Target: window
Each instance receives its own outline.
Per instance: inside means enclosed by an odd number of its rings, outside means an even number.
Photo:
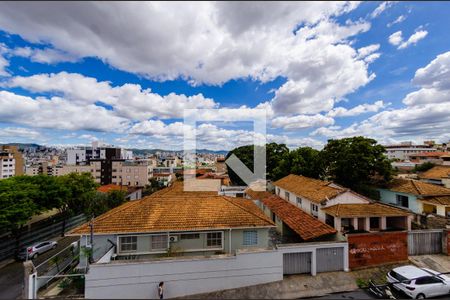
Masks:
[[[423,277],[416,279],[415,283],[416,285],[433,284],[438,283],[442,283],[442,281],[435,277],[430,276],[426,276],[424,277]]]
[[[222,233],[220,232],[213,232],[211,233],[207,233],[207,247],[211,247],[214,248],[218,247],[222,247]]]
[[[297,205],[301,207],[302,201],[303,200],[299,197],[296,197],[296,201]]]
[[[162,249],[166,249],[167,247],[167,235],[154,235],[156,236],[151,236],[151,246],[152,250]]]
[[[120,237],[120,251],[123,252],[127,252],[136,251],[137,249],[137,236],[128,236],[124,237]]]
[[[400,195],[396,195],[397,205],[408,208],[409,206],[408,196]]]
[[[315,217],[317,218],[318,216],[318,206],[315,204],[311,203],[311,214]]]
[[[285,194],[285,200],[288,200],[289,202],[289,192],[286,191]]]
[[[243,245],[257,245],[257,232],[258,231],[254,230],[243,231]]]
[[[279,197],[280,193],[280,190],[277,186],[276,191],[276,193]]]
[[[181,234],[180,237],[181,240],[199,239],[200,238],[200,234]]]

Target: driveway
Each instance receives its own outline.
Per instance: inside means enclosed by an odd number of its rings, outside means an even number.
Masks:
[[[0,299],[15,299],[21,296],[22,290],[23,280],[24,274],[23,267],[23,263],[14,261],[0,269]],[[37,266],[63,249],[73,242],[79,239],[78,237],[66,237],[58,239],[56,238],[53,240],[58,240],[58,247],[43,254],[37,257],[33,262],[34,265]]]
[[[439,272],[450,272],[450,257],[445,255],[442,255],[436,254],[434,255],[433,255],[410,256],[409,259],[411,262],[419,267],[422,267],[431,269],[435,270]]]

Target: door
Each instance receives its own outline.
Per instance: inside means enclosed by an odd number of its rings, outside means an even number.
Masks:
[[[283,274],[286,275],[296,274],[311,273],[311,252],[305,252],[301,253],[283,253]]]
[[[344,254],[343,247],[334,247],[332,248],[323,248],[317,249],[316,254],[317,272],[344,271]]]

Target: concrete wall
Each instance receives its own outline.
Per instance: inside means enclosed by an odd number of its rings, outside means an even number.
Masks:
[[[383,202],[391,204],[397,205],[397,202],[396,195],[401,195],[406,196],[408,197],[409,209],[416,213],[420,214],[421,212],[422,207],[417,199],[415,195],[397,192],[392,191],[384,189],[377,189],[380,193],[380,200]]]
[[[356,234],[348,234],[347,236],[349,247],[349,261],[350,269],[355,269],[363,267],[385,264],[387,263],[400,262],[408,260],[408,232],[380,232],[378,233]]]
[[[235,256],[223,256],[212,258],[200,258],[129,262],[124,263],[114,262],[110,264],[94,264],[90,266],[90,270],[86,277],[85,298],[106,298],[115,299],[120,298],[153,299],[158,298],[157,287],[159,282],[164,281],[164,298],[171,298],[247,286],[283,280],[282,257],[279,252],[272,250],[257,252],[239,253]]]

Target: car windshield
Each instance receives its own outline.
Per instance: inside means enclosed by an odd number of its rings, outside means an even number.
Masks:
[[[404,282],[409,281],[409,279],[392,270],[389,274],[395,279],[400,282]]]
[[[26,249],[28,248],[24,247],[20,249],[19,252],[25,252],[28,250]]]

